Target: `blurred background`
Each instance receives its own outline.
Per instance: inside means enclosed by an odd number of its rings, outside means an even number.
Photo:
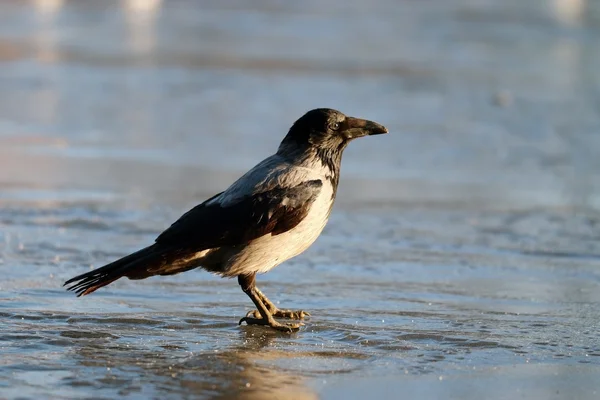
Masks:
[[[225,397],[335,398],[362,393],[393,399],[400,389],[412,397],[509,398],[524,392],[531,398],[597,398],[599,392],[600,334],[600,0],[353,0],[349,1],[5,0],[0,1],[0,334],[0,397],[106,398]],[[292,123],[309,109],[325,106],[384,124],[391,133],[354,142],[345,153],[338,199],[329,225],[312,249],[259,279],[259,286],[284,307],[309,309],[313,316],[303,331],[291,337],[235,324],[251,307],[235,281],[222,280],[200,271],[142,282],[120,281],[86,299],[76,299],[60,287],[64,280],[115,259],[149,243],[187,209],[224,188],[254,164],[273,153]]]

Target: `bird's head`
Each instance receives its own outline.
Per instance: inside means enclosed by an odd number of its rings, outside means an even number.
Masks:
[[[336,110],[324,108],[310,110],[293,124],[280,146],[279,153],[287,151],[302,150],[314,150],[327,153],[333,156],[338,152],[340,157],[342,152],[350,141],[360,137],[387,133],[388,131],[384,126],[371,121],[347,116]]]

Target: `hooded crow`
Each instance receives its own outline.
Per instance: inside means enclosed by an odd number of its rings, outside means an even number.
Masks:
[[[237,277],[242,290],[248,295],[257,308],[239,321],[252,325],[264,325],[281,331],[294,331],[299,329],[300,323],[284,324],[274,318],[302,319],[310,314],[303,311],[280,310],[255,286],[256,273],[265,273],[281,263],[303,252],[316,240],[327,223],[336,195],[343,151],[351,140],[364,136],[388,133],[387,129],[376,122],[346,116],[337,110],[322,108],[309,111],[294,123],[280,145],[276,153],[262,161],[225,190],[187,212],[157,237],[154,244],[104,266],[68,280],[65,285],[76,283],[68,288],[80,296],[89,294],[121,278],[142,279],[157,275],[173,275],[200,267],[223,277]]]

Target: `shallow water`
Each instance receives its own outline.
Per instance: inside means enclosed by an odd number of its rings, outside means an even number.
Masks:
[[[209,2],[194,8],[191,2],[130,1],[116,2],[1,2],[0,6],[0,398],[340,398],[344,397],[413,398],[598,398],[600,394],[600,117],[600,6],[592,0],[517,1],[335,2],[286,5],[264,1],[250,7],[244,2]],[[140,281],[121,281],[80,300],[60,287],[64,280],[146,245],[184,211],[223,188],[275,148],[291,122],[309,108],[326,106],[383,123],[392,134],[355,141],[346,152],[337,204],[322,237],[307,252],[259,278],[259,287],[281,307],[309,309],[312,315],[300,332],[289,335],[236,324],[252,305],[233,280],[223,280],[201,271]]]

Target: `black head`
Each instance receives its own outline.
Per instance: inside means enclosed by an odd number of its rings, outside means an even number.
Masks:
[[[324,108],[310,110],[295,122],[282,142],[280,147],[280,151],[284,148],[294,148],[302,149],[313,148],[330,151],[343,151],[349,141],[359,137],[387,133],[387,129],[383,126],[374,122],[357,118],[349,117],[336,110]]]

